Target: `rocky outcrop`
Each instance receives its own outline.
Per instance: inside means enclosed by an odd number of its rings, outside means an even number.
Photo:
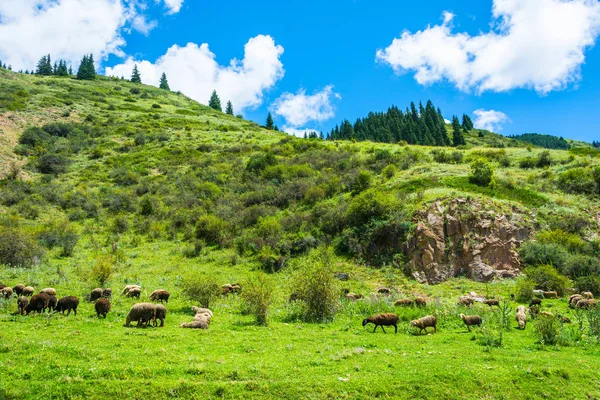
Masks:
[[[407,258],[407,272],[421,283],[437,284],[455,276],[466,276],[479,282],[488,282],[497,277],[502,278],[517,276],[520,269],[520,260],[517,249],[523,241],[529,238],[533,224],[529,215],[524,211],[514,208],[509,211],[504,211],[492,204],[479,201],[459,198],[450,200],[441,200],[434,203],[425,211],[418,213],[415,217],[416,227],[412,236],[404,246],[403,250]]]

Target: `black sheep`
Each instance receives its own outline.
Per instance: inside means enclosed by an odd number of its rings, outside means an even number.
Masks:
[[[110,310],[111,306],[110,301],[106,298],[101,298],[96,301],[95,305],[95,309],[97,313],[98,318],[102,315],[105,319],[107,315],[107,314]]]
[[[55,308],[55,312],[62,312],[63,315],[66,310],[67,312],[67,316],[70,314],[71,310],[73,311],[75,316],[77,313],[77,308],[79,303],[79,299],[74,296],[67,296],[60,299],[57,304]]]
[[[48,308],[48,312],[53,311],[56,309],[57,303],[58,301],[56,296],[52,295],[49,296]]]
[[[25,308],[26,315],[29,315],[30,312],[35,312],[42,313],[48,306],[49,300],[49,296],[44,293],[39,293],[41,294],[33,295],[29,303]]]
[[[529,305],[530,309],[533,305],[541,306],[542,300],[537,298],[533,298],[530,303]]]
[[[96,288],[92,290],[90,294],[90,302],[94,302],[100,298],[101,298],[103,293],[103,289],[99,288]]]

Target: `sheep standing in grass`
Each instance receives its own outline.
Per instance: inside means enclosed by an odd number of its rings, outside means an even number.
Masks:
[[[98,319],[101,315],[102,316],[106,319],[107,314],[110,310],[111,309],[111,305],[109,299],[105,298],[99,298],[95,303],[95,310],[97,314]]]
[[[438,332],[437,331],[437,320],[436,316],[426,316],[417,320],[413,320],[410,322],[410,326],[413,327],[419,328],[419,335],[424,329],[427,334],[427,328],[429,327],[433,327],[434,329],[434,333]]]
[[[13,287],[13,291],[17,296],[21,296],[24,288],[25,288],[25,285],[21,284],[18,284]]]
[[[52,295],[50,296],[49,297],[48,308],[48,312],[54,311],[56,308],[58,301],[56,296]]]
[[[394,304],[395,306],[408,307],[413,305],[414,303],[414,301],[410,299],[406,298],[402,299],[400,299],[395,302]]]
[[[460,317],[463,321],[467,327],[469,332],[471,331],[470,327],[473,326],[481,326],[482,324],[482,319],[480,316],[476,315],[468,315],[460,314]]]
[[[526,325],[527,318],[526,313],[526,308],[523,306],[518,306],[516,312],[516,319],[518,323],[520,329],[525,329]]]
[[[112,295],[112,289],[110,288],[106,288],[102,290],[102,297],[104,298],[111,299]]]
[[[27,297],[23,296],[22,296],[18,299],[17,303],[19,311],[20,314],[23,315],[25,314],[25,310],[29,303],[29,299]]]
[[[426,307],[427,303],[427,300],[423,297],[416,297],[414,301],[415,306],[420,307]]]
[[[131,289],[136,289],[136,288],[140,290],[141,292],[141,286],[137,285],[126,285],[123,290],[121,294],[123,295],[127,295]]]
[[[587,292],[582,292],[581,294],[584,298],[589,300],[590,299],[594,299],[594,296],[592,292],[586,291]]]
[[[27,286],[22,290],[21,294],[24,296],[29,297],[34,295],[34,288],[31,286]]]
[[[156,309],[156,305],[152,303],[138,303],[133,305],[128,314],[126,318],[125,326],[129,327],[131,322],[137,321],[137,326],[143,326],[144,323],[147,323],[152,320],[155,316]]]
[[[0,298],[3,298],[8,299],[12,297],[13,293],[13,289],[11,287],[7,287],[7,286],[1,289],[0,290]]]
[[[96,288],[92,290],[90,294],[90,302],[94,302],[100,298],[102,297],[103,289],[101,288]]]
[[[36,295],[33,295],[29,303],[25,308],[26,315],[29,315],[30,312],[35,312],[42,313],[48,306],[49,301],[49,297],[46,293],[41,293]]]
[[[164,327],[164,322],[166,318],[167,310],[165,306],[161,304],[157,304],[156,307],[155,311],[155,315],[152,321],[153,322],[153,326],[156,327],[157,325],[156,319],[161,320],[160,327]]]
[[[347,293],[346,295],[345,293],[345,298],[351,301],[356,301],[362,298],[363,296],[359,294],[353,293]]]
[[[40,293],[45,293],[49,295],[50,296],[56,296],[57,294],[56,289],[52,288],[45,288],[40,291]]]
[[[495,306],[499,307],[499,300],[497,299],[485,299],[484,301],[483,299],[483,304],[485,304],[489,306],[490,307]]]
[[[127,292],[126,297],[133,298],[137,298],[139,299],[141,295],[141,289],[139,288],[132,288]]]
[[[170,296],[170,294],[168,291],[161,289],[153,291],[149,297],[149,299],[152,301],[164,302],[168,303],[168,300]]]
[[[211,320],[214,314],[209,309],[196,307],[195,306],[191,308],[195,314],[194,320],[188,323],[184,323],[180,325],[181,328],[204,329],[208,329]]]
[[[468,306],[468,307],[472,306],[474,302],[473,298],[472,298],[468,296],[462,296],[459,298],[458,305],[459,306]]]
[[[574,309],[578,301],[583,299],[583,296],[579,294],[575,294],[569,297],[569,307]]]
[[[585,309],[589,309],[595,307],[597,303],[596,304],[596,300],[592,299],[580,299],[576,304],[575,308]]]
[[[532,299],[529,305],[530,308],[535,305],[537,306],[541,306],[543,300],[535,298],[533,299]]]
[[[558,293],[555,291],[544,291],[544,298],[557,299],[558,297]]]
[[[385,333],[384,326],[393,326],[395,329],[395,333],[397,333],[397,323],[399,318],[396,314],[390,313],[383,313],[364,319],[362,322],[362,326],[366,326],[369,323],[373,323],[375,326],[373,333],[375,332],[378,326],[381,326],[382,331]]]
[[[55,310],[55,312],[62,312],[63,315],[66,310],[67,312],[67,316],[70,315],[70,312],[73,311],[75,316],[77,315],[77,308],[79,304],[79,299],[74,296],[67,296],[58,300]]]

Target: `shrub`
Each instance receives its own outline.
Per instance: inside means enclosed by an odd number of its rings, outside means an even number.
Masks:
[[[283,268],[285,261],[285,257],[279,255],[270,245],[264,245],[260,250],[258,257],[260,263],[261,269],[265,272],[270,273],[274,273],[279,271]]]
[[[536,287],[536,283],[532,279],[526,278],[522,278],[517,281],[515,289],[516,293],[516,300],[522,303],[526,303],[531,301],[533,297],[533,291]]]
[[[566,193],[591,195],[596,192],[597,188],[596,182],[589,170],[582,168],[575,168],[562,173],[558,177],[558,187]]]
[[[44,253],[33,236],[16,227],[10,228],[6,228],[0,227],[0,263],[10,267],[30,267],[40,263]]]
[[[537,168],[543,168],[551,166],[553,162],[549,151],[547,150],[546,150],[541,153],[540,154],[536,163]]]
[[[326,194],[325,190],[322,187],[318,186],[312,186],[307,189],[307,190],[304,195],[304,202],[309,205],[313,205],[322,200],[325,198]]]
[[[554,266],[560,270],[564,270],[564,267],[569,257],[569,255],[565,248],[560,245],[552,243],[541,243],[533,241],[525,242],[519,249],[519,252],[521,257],[521,261],[530,266],[545,264]]]
[[[536,236],[537,241],[541,243],[551,243],[563,246],[564,247],[571,252],[579,252],[585,249],[586,243],[578,234],[566,232],[560,229],[554,229],[556,230],[543,231],[539,232]]]
[[[130,91],[130,93],[136,95],[141,93],[140,89],[138,88],[131,88]]]
[[[203,240],[210,245],[223,245],[228,233],[228,223],[215,215],[204,215],[199,218],[196,224],[195,230],[196,238]]]
[[[38,158],[37,164],[37,168],[41,173],[46,174],[52,174],[57,175],[66,172],[69,164],[68,158],[62,155],[53,153],[45,153]]]
[[[205,245],[203,241],[197,241],[193,244],[191,244],[184,247],[182,251],[183,256],[187,258],[193,258],[198,257],[201,253]]]
[[[112,232],[122,234],[122,233],[126,233],[129,229],[130,225],[126,218],[124,217],[118,216],[120,217],[115,218],[112,225],[111,230]]]
[[[65,257],[69,257],[73,255],[74,248],[78,241],[79,237],[71,225],[66,221],[56,221],[45,227],[38,235],[39,241],[46,247],[50,249],[58,246],[62,248],[61,256]]]
[[[139,206],[141,216],[142,215],[147,216],[152,215],[155,211],[156,206],[155,205],[153,199],[148,196],[144,196],[141,200]]]
[[[277,160],[275,156],[272,152],[266,152],[265,154],[252,155],[246,166],[246,170],[254,172],[260,171],[264,170],[267,166],[271,166],[277,164]]]
[[[91,269],[90,278],[92,282],[96,283],[100,286],[103,287],[110,278],[112,274],[112,268],[115,261],[113,256],[109,254],[105,254],[97,257],[94,264]]]
[[[268,326],[269,314],[269,309],[272,302],[274,290],[274,286],[271,280],[266,275],[261,274],[256,279],[246,283],[244,286],[244,291],[242,292],[242,296],[246,309],[255,316],[257,323],[264,326]]]
[[[146,144],[147,138],[145,134],[141,133],[140,133],[135,136],[134,142],[136,146],[140,146]]]
[[[596,307],[589,310],[585,313],[586,318],[589,324],[589,332],[590,336],[596,339],[597,341],[600,340],[600,308]]]
[[[207,276],[195,276],[184,280],[182,287],[182,291],[185,296],[192,301],[197,302],[203,307],[210,308],[210,305],[215,298],[220,295],[220,286],[211,278]]]
[[[523,169],[532,169],[536,167],[537,163],[535,159],[530,157],[529,157],[519,161],[519,167]]]
[[[575,286],[578,292],[591,291],[596,297],[600,296],[600,277],[594,275],[592,276],[584,276],[577,278],[575,282]]]
[[[397,172],[397,167],[393,164],[389,164],[382,170],[381,174],[387,179],[391,179]]]
[[[535,283],[537,289],[540,289],[546,291],[555,291],[560,295],[564,294],[567,288],[571,286],[570,280],[566,277],[562,275],[553,267],[549,265],[543,265],[536,267],[529,267],[524,270],[525,275]]]
[[[388,194],[378,191],[375,189],[370,189],[358,195],[351,200],[347,210],[347,217],[350,223],[355,226],[359,226],[369,222],[371,219],[385,219],[388,214],[398,205],[396,200]]]
[[[356,176],[352,184],[352,190],[355,195],[362,192],[370,187],[372,183],[373,177],[371,172],[366,170],[361,170]]]
[[[296,297],[303,305],[302,315],[304,320],[308,322],[324,322],[333,319],[337,311],[339,298],[339,291],[333,269],[333,254],[330,248],[322,247],[313,252],[302,269],[297,274],[293,283],[292,290]]]
[[[561,331],[561,326],[560,322],[557,317],[540,316],[534,323],[534,329],[535,333],[539,340],[542,345],[552,345],[556,344],[560,335]]]
[[[493,179],[494,171],[492,166],[489,162],[484,159],[480,158],[471,164],[471,174],[469,177],[469,181],[477,185],[485,187],[489,186],[493,183]]]

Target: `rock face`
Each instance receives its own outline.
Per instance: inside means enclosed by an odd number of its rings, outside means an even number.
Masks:
[[[529,238],[533,224],[527,220],[530,216],[525,212],[514,208],[509,212],[504,212],[491,204],[484,204],[478,201],[459,198],[450,200],[441,200],[434,203],[426,211],[418,213],[415,218],[416,226],[413,236],[402,246],[407,259],[407,272],[421,283],[437,284],[455,276],[466,276],[471,279],[482,282],[488,282],[496,277],[503,278],[516,276],[520,268],[520,260],[517,249],[523,241]]]

